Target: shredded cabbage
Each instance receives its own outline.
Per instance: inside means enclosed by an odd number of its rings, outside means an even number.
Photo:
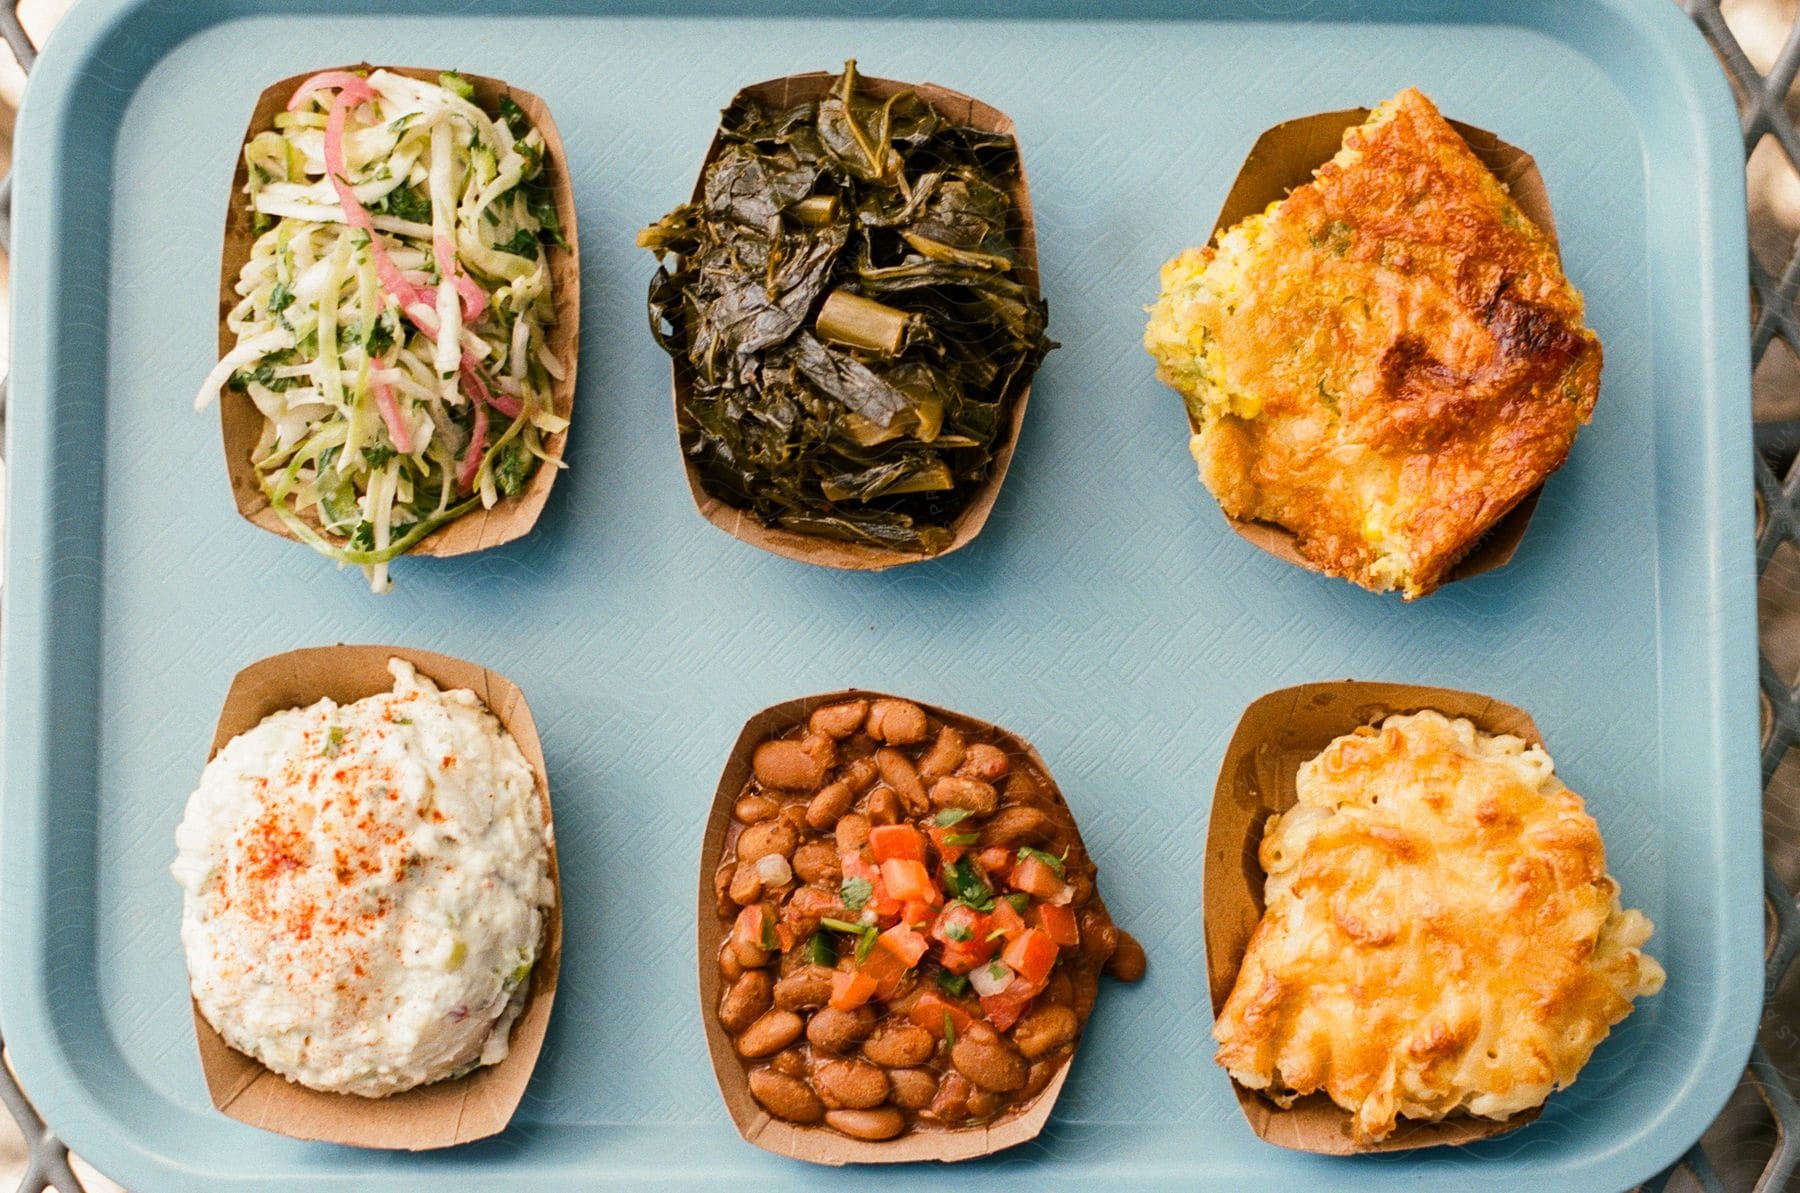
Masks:
[[[389,590],[388,563],[450,520],[518,493],[548,454],[543,440],[567,425],[553,410],[551,390],[567,369],[549,350],[545,330],[556,319],[547,252],[562,240],[543,175],[544,139],[514,104],[488,113],[467,99],[467,83],[449,74],[436,85],[377,70],[365,78],[333,74],[246,144],[247,196],[259,236],[234,288],[239,300],[226,320],[238,343],[206,377],[195,405],[202,410],[226,387],[248,396],[266,420],[252,459],[271,507],[297,537],[340,563],[361,567],[376,592]],[[331,178],[326,162],[342,158],[339,178]]]

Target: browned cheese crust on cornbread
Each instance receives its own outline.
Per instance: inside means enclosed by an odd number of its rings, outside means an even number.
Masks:
[[[1423,94],[1408,88],[1346,133],[1341,150],[1285,199],[1221,232],[1215,245],[1185,251],[1166,265],[1145,337],[1163,380],[1183,394],[1196,430],[1191,445],[1202,478],[1231,517],[1277,523],[1295,534],[1297,551],[1319,569],[1378,591],[1398,588],[1409,599],[1431,592],[1480,537],[1563,463],[1596,401],[1602,362],[1601,344],[1583,322],[1583,299],[1564,277],[1556,247]]]

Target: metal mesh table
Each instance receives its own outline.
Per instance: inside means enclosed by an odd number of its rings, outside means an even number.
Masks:
[[[1800,905],[1775,860],[1776,851],[1800,851],[1800,822],[1776,816],[1766,826],[1771,857],[1764,869],[1768,930],[1763,1025],[1738,1091],[1717,1123],[1678,1163],[1641,1187],[1650,1193],[1671,1189],[1778,1191],[1800,1187],[1800,1074],[1784,1073],[1771,1048],[1771,1038],[1792,1049],[1800,1036],[1800,992],[1786,989],[1800,973]],[[1784,43],[1766,73],[1758,71],[1721,12],[1725,0],[1678,0],[1718,54],[1739,99],[1746,160],[1770,141],[1800,179],[1800,127],[1788,102],[1800,67],[1800,7],[1793,6]],[[1800,553],[1800,416],[1756,423],[1756,558],[1759,575],[1766,578],[1777,572],[1784,547]],[[1785,262],[1777,273],[1753,254],[1749,267],[1753,290],[1752,359],[1757,368],[1779,342],[1800,361],[1800,241],[1782,246]],[[1766,633],[1759,674],[1763,700],[1762,773],[1766,796],[1773,807],[1783,785],[1797,782],[1783,771],[1791,750],[1800,759],[1800,681],[1790,685],[1771,653]],[[17,1193],[84,1193],[65,1147],[44,1124],[6,1067],[0,1064],[0,1101],[25,1137],[28,1160]],[[27,73],[37,52],[18,15],[21,0],[0,2],[0,35]],[[11,172],[0,178],[0,246],[10,245]],[[1795,574],[1785,583],[1800,590],[1800,563],[1788,562]],[[0,430],[4,427],[5,380],[0,378]],[[1800,392],[1784,395],[1800,404]]]

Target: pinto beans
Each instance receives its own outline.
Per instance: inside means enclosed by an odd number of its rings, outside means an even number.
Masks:
[[[803,1124],[818,1123],[825,1116],[825,1106],[804,1080],[765,1067],[751,1070],[749,1077],[749,1089],[756,1101],[773,1116],[788,1121]]]
[[[980,833],[980,843],[983,847],[995,845],[1010,847],[1027,844],[1038,845],[1051,843],[1056,833],[1056,822],[1041,809],[1026,805],[1015,805],[1001,809],[982,826]]]
[[[900,1110],[892,1107],[879,1107],[872,1109],[847,1109],[826,1111],[824,1117],[827,1125],[846,1135],[866,1141],[882,1141],[898,1135],[905,1127],[905,1119]]]
[[[889,1070],[890,1093],[889,1097],[895,1104],[907,1110],[920,1111],[929,1106],[937,1092],[938,1084],[937,1077],[928,1070],[912,1068],[902,1068]]]
[[[805,811],[806,822],[810,828],[821,831],[830,830],[850,808],[855,798],[855,793],[846,782],[839,780],[824,787],[808,804]]]
[[[784,1010],[798,1011],[823,1007],[829,999],[831,990],[831,970],[815,965],[805,965],[794,970],[773,985],[772,996],[774,1005]]]
[[[841,867],[838,852],[831,843],[820,841],[811,841],[798,847],[792,856],[792,869],[802,882],[831,886],[837,885],[841,880]]]
[[[982,780],[954,775],[940,779],[931,787],[929,799],[931,804],[941,809],[949,808],[962,809],[976,815],[988,815],[994,812],[998,805],[998,793],[992,785]]]
[[[1097,965],[1106,963],[1116,951],[1120,942],[1120,933],[1102,906],[1091,904],[1082,909],[1079,915],[1078,926],[1081,953],[1087,959]]]
[[[748,825],[770,819],[779,813],[780,805],[777,801],[765,795],[747,795],[738,799],[734,805],[733,814],[736,819]]]
[[[769,1067],[778,1072],[788,1076],[803,1079],[809,1075],[810,1065],[805,1047],[798,1045],[793,1045],[779,1052],[769,1059]]]
[[[849,737],[862,728],[869,709],[869,702],[865,700],[854,700],[818,708],[812,713],[807,725],[811,732],[823,734],[833,739],[843,739]]]
[[[997,747],[986,743],[977,743],[968,747],[963,759],[955,769],[956,774],[980,780],[991,784],[1006,776],[1011,770],[1011,764],[1005,753]]]
[[[1045,1005],[1031,1010],[1012,1028],[1013,1043],[1019,1053],[1029,1060],[1035,1060],[1075,1040],[1080,1027],[1071,1007],[1060,1005]]]
[[[716,869],[714,877],[714,887],[718,914],[722,919],[734,916],[739,905],[730,897],[730,889],[737,870],[735,863],[727,863]]]
[[[951,1052],[951,1059],[957,1071],[980,1089],[998,1093],[1013,1092],[1023,1087],[1027,1076],[1027,1063],[1015,1048],[999,1039],[987,1040],[972,1035],[958,1040]]]
[[[874,757],[884,783],[896,792],[909,815],[916,816],[923,815],[930,805],[919,773],[913,763],[906,755],[895,749],[885,748],[877,751]]]
[[[805,724],[753,747],[753,776],[733,803],[732,849],[712,878],[721,926],[730,926],[721,954],[717,1016],[744,1060],[753,1098],[773,1117],[799,1124],[822,1123],[845,1136],[872,1141],[891,1139],[916,1125],[956,1127],[1004,1119],[1043,1093],[1065,1071],[1095,1000],[1101,967],[1129,981],[1144,973],[1143,949],[1113,925],[1095,894],[1095,869],[1049,776],[1014,741],[935,719],[914,701],[885,698],[841,701],[814,710]],[[1074,913],[1080,941],[1062,951],[1038,994],[1002,1033],[964,991],[954,1036],[911,1021],[917,1000],[938,987],[965,989],[936,971],[957,964],[953,922],[938,936],[925,927],[941,900],[962,891],[967,875],[944,868],[962,850],[999,893],[1021,845],[1062,858],[1064,886],[1055,899]],[[825,917],[888,926],[897,917],[928,933],[927,951],[912,966],[884,974],[869,1002],[846,1012],[830,1005],[843,973],[815,962],[807,943]],[[871,878],[870,865],[883,866],[876,894],[842,882],[849,872]],[[917,870],[886,865],[916,860],[946,891],[917,890]],[[845,968],[858,938],[845,924],[836,940]],[[873,828],[910,826],[883,838],[879,860],[869,847]],[[1037,923],[1036,899],[1017,905],[1027,923]],[[902,933],[890,939],[908,959],[914,941]],[[772,887],[758,872],[767,864],[784,882]],[[780,951],[772,946],[765,916],[773,913]]]
[[[1147,966],[1147,958],[1142,945],[1128,932],[1117,930],[1117,946],[1105,965],[1105,972],[1116,980],[1123,982],[1137,982],[1144,976]]]
[[[918,705],[909,701],[886,699],[875,701],[869,711],[867,727],[871,736],[890,745],[908,745],[923,741],[927,735],[927,719],[924,710]]]
[[[951,774],[964,760],[966,749],[966,742],[963,734],[952,726],[944,725],[932,747],[918,762],[918,774],[927,784]]]
[[[777,819],[753,825],[744,830],[737,840],[737,854],[740,871],[753,868],[755,862],[766,856],[778,854],[784,857],[791,856],[799,842],[799,833],[785,820]]]
[[[868,1006],[847,1012],[828,1007],[815,1013],[805,1027],[807,1040],[817,1049],[830,1053],[848,1053],[873,1030],[875,1016]]]
[[[900,797],[889,786],[878,787],[869,794],[865,806],[865,811],[869,822],[874,825],[889,825],[897,823],[901,817],[902,810]]]
[[[968,1117],[968,1099],[975,1089],[970,1081],[959,1072],[951,1071],[942,1076],[932,1102],[926,1112],[928,1116],[946,1124],[960,1123]]]
[[[758,901],[763,894],[763,883],[754,865],[739,864],[733,873],[728,891],[729,898],[740,906],[747,906]]]
[[[722,997],[718,1013],[721,1025],[729,1032],[735,1035],[745,1030],[772,1006],[773,979],[765,969],[747,970],[726,989]]]
[[[860,849],[868,841],[872,821],[866,816],[859,813],[849,813],[840,818],[835,827],[835,841],[840,852]]]
[[[873,759],[871,750],[871,754],[856,758],[840,769],[839,779],[850,787],[855,794],[860,795],[872,785],[879,773],[879,768]]]
[[[884,1026],[864,1043],[863,1050],[865,1056],[876,1064],[889,1068],[916,1066],[925,1062],[935,1050],[935,1040],[929,1031],[916,1025],[904,1023],[891,1023]]]
[[[863,1061],[851,1060],[824,1060],[816,1064],[813,1071],[813,1086],[825,1104],[834,1108],[865,1109],[877,1106],[887,1099],[890,1086],[888,1076],[881,1068]]]
[[[764,1013],[737,1037],[736,1047],[740,1055],[749,1058],[758,1058],[771,1055],[782,1050],[799,1038],[805,1025],[798,1014],[776,1009]]]
[[[824,759],[809,751],[801,742],[790,740],[773,740],[760,744],[753,753],[752,765],[755,776],[766,787],[795,791],[815,791],[823,782],[827,767]]]

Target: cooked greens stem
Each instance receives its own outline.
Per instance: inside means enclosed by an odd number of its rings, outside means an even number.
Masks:
[[[816,320],[815,329],[820,338],[887,357],[897,356],[903,345],[911,315],[874,300],[840,289],[827,294]]]

